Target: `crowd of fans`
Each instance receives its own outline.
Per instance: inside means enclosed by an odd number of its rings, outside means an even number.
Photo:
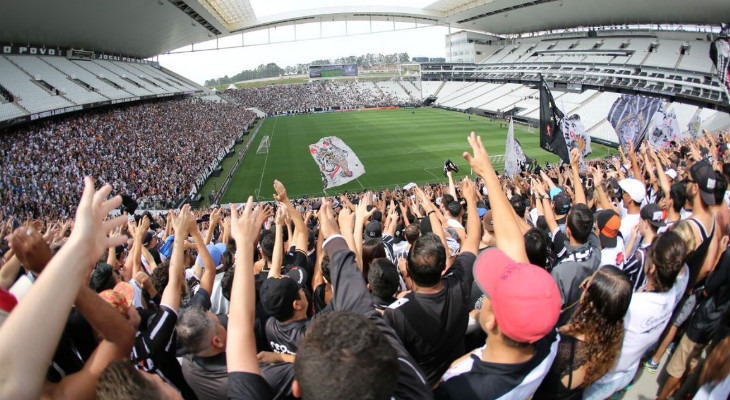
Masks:
[[[195,181],[214,160],[218,152],[232,143],[256,115],[233,104],[207,102],[195,99],[177,100],[135,104],[126,107],[89,112],[31,125],[0,136],[0,156],[3,172],[0,176],[0,219],[15,218],[19,220],[38,218],[53,219],[70,218],[79,199],[79,183],[84,176],[95,176],[101,183],[114,183],[115,192],[125,194],[137,200],[142,208],[170,208],[189,194]]]
[[[273,85],[258,87],[244,88],[227,91],[227,95],[246,107],[255,107],[270,115],[294,113],[306,113],[316,111],[324,111],[334,109],[350,109],[371,106],[405,105],[414,102],[409,98],[400,98],[390,93],[386,93],[373,82],[368,81],[338,80],[317,80],[306,83],[283,85]]]
[[[667,378],[656,395],[662,400],[680,391],[697,399],[725,399],[730,391],[730,342],[728,324],[730,297],[729,197],[730,177],[730,134],[707,136],[659,151],[641,145],[612,158],[588,161],[581,172],[578,149],[571,152],[571,164],[537,169],[512,177],[498,176],[479,137],[471,134],[463,155],[476,176],[455,183],[452,170],[447,171],[449,183],[315,199],[289,200],[284,184],[274,180],[275,201],[220,209],[191,211],[188,206],[165,214],[107,219],[107,214],[122,203],[108,185],[98,190],[88,177],[73,221],[30,221],[17,228],[8,220],[0,222],[3,251],[0,273],[0,398],[148,399],[169,398],[202,399],[393,399],[606,399],[628,388],[640,367],[655,373],[666,348],[673,348],[666,364]],[[141,105],[135,115],[152,118],[165,105]],[[98,169],[115,188],[126,181]],[[115,114],[101,113],[87,121],[104,120],[115,122]],[[83,164],[66,178],[96,170]],[[154,181],[173,187],[163,170]],[[38,149],[48,157],[55,153],[45,144]],[[174,107],[200,106],[180,101]],[[699,380],[687,379],[697,368]],[[64,129],[75,131],[71,120]]]

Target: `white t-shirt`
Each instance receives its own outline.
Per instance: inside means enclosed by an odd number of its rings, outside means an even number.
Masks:
[[[685,265],[678,275],[674,285],[669,291],[661,293],[651,292],[639,292],[633,293],[627,314],[624,319],[624,337],[620,354],[615,365],[601,378],[597,382],[604,384],[623,377],[627,373],[634,374],[638,368],[640,359],[648,349],[658,341],[664,329],[669,322],[675,307],[683,295],[689,279],[689,270]]]
[[[621,216],[621,224],[619,230],[624,240],[626,241],[630,240],[633,228],[640,223],[640,214],[628,214],[628,213]]]
[[[224,272],[220,272],[216,274],[214,282],[212,289],[212,293],[210,294],[211,308],[210,310],[215,314],[228,314],[230,304],[228,300],[223,296],[221,283],[223,278],[225,274]]]
[[[447,220],[447,225],[450,227],[464,229],[463,225],[455,219],[449,218]]]
[[[614,247],[601,249],[601,261],[600,266],[609,265],[616,265],[619,269],[623,269],[624,259],[625,261],[625,255],[624,242],[621,237],[617,237],[617,245]]]
[[[727,400],[730,396],[730,375],[716,385],[713,385],[709,382],[703,385],[698,391],[693,398],[693,400]]]

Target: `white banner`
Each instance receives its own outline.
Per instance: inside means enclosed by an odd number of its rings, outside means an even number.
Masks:
[[[679,143],[683,140],[683,136],[680,130],[676,115],[673,109],[665,110],[664,105],[662,105],[657,112],[656,112],[652,121],[653,126],[648,132],[647,138],[650,145],[656,149],[664,149],[669,147],[672,141]]]
[[[340,139],[334,136],[322,138],[316,143],[309,146],[309,151],[320,170],[324,189],[340,186],[357,178],[365,173],[364,167],[354,152]]]

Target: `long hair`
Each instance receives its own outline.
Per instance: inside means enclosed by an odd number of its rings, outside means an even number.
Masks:
[[[632,293],[632,286],[626,274],[614,266],[604,266],[594,274],[592,281],[585,291],[585,295],[577,309],[566,326],[565,333],[574,335],[583,333],[588,352],[587,368],[582,386],[587,387],[606,373],[615,363],[620,351],[624,333],[623,319],[628,309]]]
[[[717,344],[707,357],[698,382],[698,386],[701,386],[708,382],[715,384],[724,379],[730,374],[730,337],[726,337]]]
[[[386,257],[385,248],[381,240],[377,239],[368,239],[363,242],[362,248],[362,273],[364,278],[367,283],[370,264],[374,259],[378,258],[382,258]]]

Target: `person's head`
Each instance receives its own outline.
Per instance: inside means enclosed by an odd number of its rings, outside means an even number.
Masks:
[[[217,316],[210,311],[206,311],[202,306],[196,305],[184,309],[181,313],[176,326],[177,335],[184,347],[193,354],[199,356],[210,356],[218,354],[225,351],[226,346],[227,334],[226,330],[220,322]]]
[[[681,220],[674,224],[670,229],[679,236],[685,244],[686,249],[688,255],[692,253],[697,246],[697,240],[692,227],[692,223],[686,220]]]
[[[485,295],[479,317],[480,326],[488,335],[488,340],[499,340],[508,348],[527,348],[554,329],[559,317],[561,306],[561,296],[555,281],[545,269],[531,264],[514,261],[498,248],[490,248],[478,256],[473,268],[475,281]]]
[[[525,246],[528,258],[531,264],[542,267],[546,267],[548,252],[548,247],[550,243],[547,233],[538,228],[532,228],[524,234]]]
[[[275,234],[269,232],[264,234],[263,235],[260,241],[261,252],[266,261],[270,263],[272,262],[275,240]]]
[[[525,200],[522,196],[518,195],[513,195],[511,199],[510,198],[510,203],[512,206],[515,212],[520,218],[524,218],[526,210],[526,207]]]
[[[622,199],[625,207],[630,211],[637,210],[639,209],[646,195],[646,188],[643,182],[633,178],[627,178],[620,181],[618,184],[623,193]]]
[[[329,256],[326,254],[322,257],[320,265],[322,272],[323,277],[327,283],[331,283],[331,279],[330,274],[331,274],[329,266],[330,262]]]
[[[441,196],[441,202],[440,207],[442,211],[447,211],[447,207],[450,203],[454,201],[456,199],[450,194],[446,193]]]
[[[145,399],[156,400],[163,400],[182,399],[181,394],[171,386],[163,381],[159,375],[152,373],[147,373],[137,370],[129,360],[124,360],[118,359],[109,363],[99,376],[96,386],[96,393],[99,400],[131,400],[138,399],[142,393]]]
[[[681,182],[678,182],[671,185],[670,189],[669,198],[670,205],[669,205],[674,212],[679,213],[685,204],[687,200],[687,194],[686,189],[687,185]]]
[[[723,203],[726,190],[727,190],[727,181],[724,175],[719,171],[715,171],[716,181],[715,187],[713,191],[715,203],[716,205],[720,205]]]
[[[730,374],[730,335],[721,340],[712,350],[708,355],[702,369],[697,386],[701,386],[707,383],[718,384]]]
[[[231,267],[225,271],[223,278],[221,280],[221,292],[224,298],[230,301],[230,296],[235,272],[235,268]]]
[[[647,261],[647,277],[652,280],[654,287],[661,292],[666,292],[674,285],[677,276],[684,264],[687,252],[686,244],[678,234],[671,230],[658,236],[653,242],[648,253]]]
[[[93,270],[89,283],[91,289],[98,293],[108,289],[114,288],[118,281],[111,265],[104,263],[98,263]]]
[[[461,204],[457,201],[454,200],[447,204],[446,207],[447,210],[449,215],[453,218],[457,218],[462,215],[463,208]]]
[[[493,211],[489,209],[482,218],[482,233],[481,242],[489,246],[496,245],[496,238],[494,234],[494,228]]]
[[[601,248],[613,248],[617,246],[618,240],[619,230],[621,223],[619,215],[613,209],[605,209],[597,213],[595,217]]]
[[[420,229],[419,225],[415,224],[410,224],[405,230],[405,237],[409,244],[412,245],[417,240],[420,235]]]
[[[364,237],[371,239],[378,239],[382,238],[382,222],[375,220],[371,220],[367,225],[364,233]]]
[[[162,293],[167,285],[169,278],[169,261],[165,261],[157,266],[152,272],[150,278],[153,285],[158,293]]]
[[[693,209],[697,206],[703,206],[705,207],[715,205],[715,200],[714,191],[717,185],[717,176],[710,163],[706,161],[699,161],[690,168],[690,177],[687,181],[686,189],[688,198],[692,199]]]
[[[157,246],[157,237],[154,231],[152,230],[148,230],[150,231],[147,231],[143,239],[143,246],[148,249],[151,249]]]
[[[446,251],[439,237],[432,233],[428,233],[419,237],[409,251],[407,267],[408,274],[415,284],[422,287],[435,287],[440,281],[441,275],[446,265]]]
[[[552,196],[552,201],[553,209],[556,215],[559,218],[567,214],[570,210],[572,201],[570,197],[566,192],[560,191],[553,197]]]
[[[619,354],[623,337],[623,319],[628,309],[632,295],[632,285],[626,274],[617,268],[609,265],[599,269],[580,286],[583,291],[578,307],[571,317],[566,326],[566,330],[572,334],[585,334],[590,359],[582,387],[587,386],[605,374],[614,364]]]
[[[308,300],[303,290],[294,279],[287,276],[267,278],[262,284],[260,290],[260,300],[266,312],[281,322],[306,318],[306,314],[308,306]]]
[[[594,220],[594,216],[586,204],[581,203],[575,205],[570,211],[567,218],[566,229],[566,233],[568,237],[573,239],[578,243],[582,244],[586,242],[593,228]]]
[[[373,259],[386,257],[385,248],[383,242],[379,239],[367,239],[363,242],[362,249],[363,275],[366,280],[367,278],[370,265]]]
[[[333,400],[356,398],[379,400],[386,400],[391,398],[397,386],[399,365],[395,351],[385,336],[372,321],[358,313],[335,311],[317,318],[299,344],[294,369],[294,382],[291,389],[295,396],[304,399]]]
[[[384,299],[388,299],[394,297],[399,287],[399,275],[396,267],[388,258],[378,258],[371,261],[368,276],[368,286],[374,296]]]
[[[645,236],[656,234],[658,228],[666,226],[664,219],[664,213],[659,205],[655,203],[650,203],[643,207],[640,212],[640,216],[641,220],[639,225],[640,233]]]

